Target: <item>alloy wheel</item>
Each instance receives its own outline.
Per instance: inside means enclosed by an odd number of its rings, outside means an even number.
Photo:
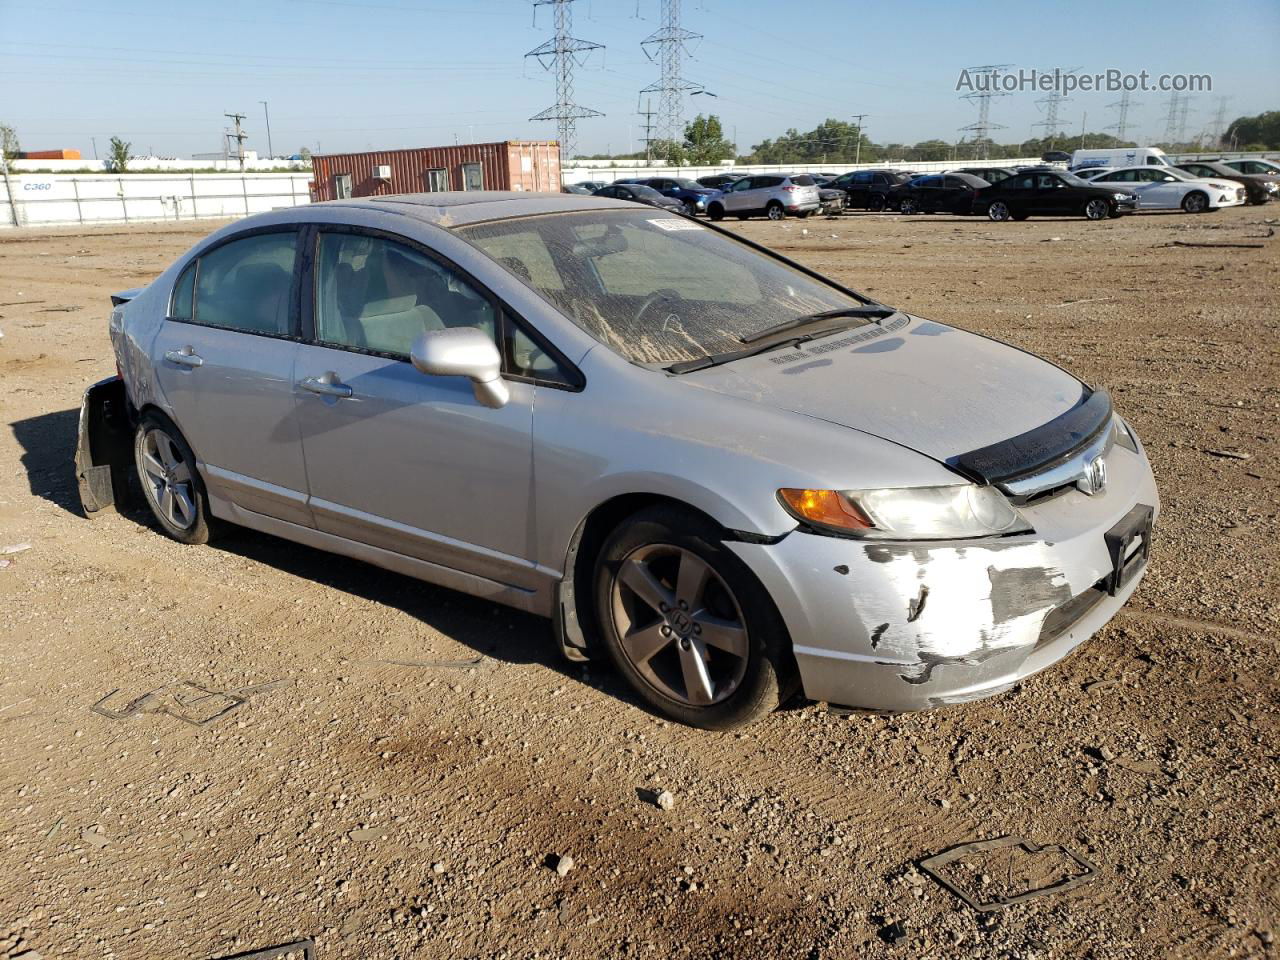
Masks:
[[[1207,197],[1203,193],[1196,192],[1188,195],[1184,201],[1183,206],[1185,211],[1191,213],[1199,213],[1204,211],[1208,205]]]
[[[151,428],[144,436],[140,465],[144,487],[156,511],[177,529],[188,530],[196,523],[197,515],[191,470],[173,439],[163,429]]]
[[[769,207],[767,211],[768,218],[772,220],[781,220],[785,218],[785,210],[779,205],[776,204]]]
[[[1085,210],[1086,217],[1091,220],[1101,220],[1108,217],[1110,210],[1110,206],[1105,200],[1099,199],[1092,199],[1087,204]]]
[[[703,707],[723,701],[737,689],[746,672],[751,647],[743,613],[730,588],[709,563],[691,551],[669,544],[649,544],[636,548],[624,557],[613,579],[610,595],[614,625],[622,652],[644,680],[660,694],[688,706]]]
[[[1009,208],[1005,202],[1001,201],[994,201],[988,207],[988,215],[990,220],[995,221],[1004,221],[1009,219],[1011,215]]]
[[[905,215],[911,215],[918,212],[916,202],[910,198],[904,198],[899,205],[900,212]]]

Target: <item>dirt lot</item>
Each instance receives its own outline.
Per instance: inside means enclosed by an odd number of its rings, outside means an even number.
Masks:
[[[313,935],[319,958],[462,957],[1210,957],[1274,955],[1280,920],[1279,586],[1280,237],[1263,239],[1276,212],[1247,207],[1210,215],[994,224],[964,218],[865,216],[732,227],[909,311],[1008,339],[1109,388],[1148,444],[1165,504],[1152,571],[1126,611],[1069,660],[991,701],[903,717],[844,716],[799,699],[747,732],[719,735],[673,726],[642,710],[607,669],[571,667],[554,653],[547,622],[264,536],[241,532],[213,547],[185,548],[160,536],[141,513],[82,518],[71,466],[81,389],[114,369],[105,329],[108,292],[144,283],[214,224],[0,232],[0,546],[29,543],[0,573],[0,957],[213,958]],[[993,914],[977,914],[915,870],[914,861],[963,841],[1009,834],[1070,846],[1098,866],[1094,882]],[[207,715],[234,702],[177,688],[131,719],[108,719],[89,708],[118,687],[113,707],[174,680],[248,695],[248,702],[200,728],[174,714]],[[1017,887],[1019,867],[996,859],[984,867],[988,891]],[[1175,247],[1171,241],[1262,245],[1245,249]],[[408,666],[380,661],[467,661],[473,666]],[[562,878],[550,865],[563,853],[577,864]],[[648,799],[663,788],[676,800],[666,812]]]

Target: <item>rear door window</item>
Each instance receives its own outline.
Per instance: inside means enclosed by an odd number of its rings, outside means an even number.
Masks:
[[[292,286],[296,260],[297,232],[290,231],[257,234],[223,244],[200,257],[196,274],[193,316],[196,323],[246,332],[283,336],[292,333]]]

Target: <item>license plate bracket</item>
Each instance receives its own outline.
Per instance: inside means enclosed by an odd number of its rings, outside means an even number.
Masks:
[[[1104,535],[1111,561],[1112,569],[1105,579],[1107,592],[1111,596],[1115,596],[1146,563],[1149,558],[1154,515],[1154,508],[1144,504],[1136,504],[1123,518]]]

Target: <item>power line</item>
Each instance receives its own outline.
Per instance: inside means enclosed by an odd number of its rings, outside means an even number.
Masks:
[[[603,49],[603,45],[574,38],[571,34],[571,5],[575,0],[533,0],[534,8],[547,5],[554,7],[555,36],[524,56],[536,58],[545,69],[554,70],[556,77],[556,104],[529,118],[532,121],[556,120],[562,163],[572,157],[576,148],[576,123],[578,119],[605,116],[601,112],[577,105],[573,97],[573,70],[594,50]]]
[[[659,95],[658,120],[656,126],[659,140],[675,141],[683,139],[683,96],[704,90],[702,85],[684,80],[682,74],[683,59],[690,52],[685,48],[689,41],[702,39],[702,35],[683,29],[680,24],[681,14],[681,0],[661,0],[661,27],[640,43],[648,58],[658,61],[661,79],[640,90],[641,94],[651,93]]]

